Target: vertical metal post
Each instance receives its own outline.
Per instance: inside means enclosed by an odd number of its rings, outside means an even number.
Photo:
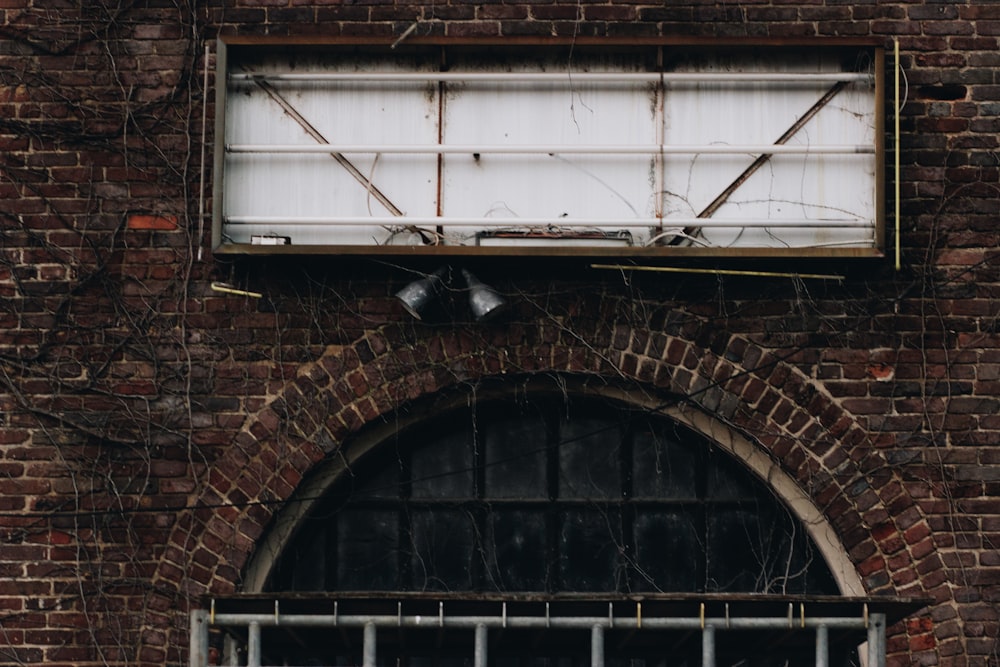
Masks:
[[[363,643],[363,667],[375,667],[376,663],[376,627],[373,622],[369,622],[364,626]]]
[[[816,630],[816,644],[815,663],[816,667],[828,667],[829,661],[829,638],[828,627],[825,625],[819,625]]]
[[[702,667],[715,667],[715,630],[714,626],[709,624],[704,626],[702,632]]]
[[[886,642],[886,618],[885,614],[879,613],[873,613],[869,615],[868,636],[868,667],[885,667]]]
[[[604,641],[604,628],[600,625],[593,625],[591,635],[591,667],[604,667],[605,650]]]
[[[486,667],[488,654],[487,651],[487,628],[485,624],[478,624],[475,628],[474,667]]]
[[[227,634],[224,639],[224,654],[225,664],[229,667],[237,667],[240,665],[239,650],[239,644],[235,638]]]
[[[900,76],[901,70],[900,63],[899,40],[895,38],[894,43],[894,107],[893,111],[894,121],[894,198],[895,228],[894,232],[895,240],[895,269],[898,273],[901,269],[901,200],[900,138],[901,134],[900,119],[901,110],[900,105]]]
[[[191,667],[207,667],[209,646],[208,635],[208,613],[204,610],[196,610],[190,613],[190,633],[189,637],[190,647],[190,654],[189,658]]]
[[[248,625],[248,648],[247,667],[260,667],[261,663],[261,643],[260,626],[258,622],[254,621]]]

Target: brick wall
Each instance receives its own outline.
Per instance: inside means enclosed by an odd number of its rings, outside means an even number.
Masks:
[[[238,591],[243,569],[273,514],[314,466],[355,433],[407,403],[482,377],[558,372],[599,376],[660,396],[682,396],[692,405],[726,420],[760,444],[810,494],[835,528],[870,593],[924,596],[934,601],[923,613],[890,630],[891,664],[996,665],[1000,584],[1000,251],[997,246],[1000,107],[1000,5],[978,2],[796,0],[627,2],[461,2],[412,5],[384,1],[230,0],[202,3],[94,1],[83,12],[71,3],[0,0],[0,615],[0,664],[179,664],[185,660],[186,611],[206,594]],[[902,116],[902,270],[883,261],[848,267],[845,283],[715,277],[600,274],[577,264],[483,262],[476,272],[507,295],[513,310],[497,323],[440,322],[425,326],[408,319],[390,295],[428,265],[314,258],[304,261],[211,257],[199,226],[204,48],[218,33],[396,37],[416,21],[420,34],[451,36],[573,35],[750,37],[875,36],[899,39],[908,92]],[[264,293],[261,299],[214,292],[212,280]]]

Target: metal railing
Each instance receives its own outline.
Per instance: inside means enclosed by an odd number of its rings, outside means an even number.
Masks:
[[[208,667],[210,629],[239,629],[241,636],[245,632],[246,667],[261,667],[263,652],[261,633],[263,627],[361,629],[363,638],[363,667],[376,667],[379,650],[379,632],[402,629],[425,630],[456,629],[473,633],[474,641],[473,659],[475,667],[486,667],[488,656],[488,632],[493,629],[590,630],[590,667],[605,667],[605,634],[611,630],[651,633],[673,631],[701,632],[701,667],[716,667],[717,636],[732,631],[780,631],[788,633],[812,633],[814,637],[816,667],[827,667],[830,663],[830,630],[850,630],[862,633],[867,639],[867,667],[885,667],[885,613],[868,613],[867,604],[859,616],[807,616],[803,604],[797,614],[793,604],[789,602],[787,615],[766,617],[752,616],[730,617],[727,604],[724,616],[707,616],[703,602],[697,616],[644,616],[641,602],[636,603],[634,616],[626,617],[614,614],[613,605],[608,603],[608,616],[581,616],[552,614],[546,602],[544,615],[520,615],[508,613],[507,603],[502,603],[500,613],[483,615],[446,612],[444,602],[439,603],[439,613],[435,615],[404,613],[400,602],[397,614],[338,613],[337,602],[333,603],[334,613],[281,613],[276,601],[273,613],[245,612],[215,613],[214,609],[193,611],[190,616],[190,667]],[[237,665],[236,652],[231,650],[228,664]]]

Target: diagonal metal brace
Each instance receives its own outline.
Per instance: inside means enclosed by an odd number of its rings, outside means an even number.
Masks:
[[[710,218],[729,198],[734,192],[774,156],[770,152],[760,155],[704,209],[697,214],[697,218]],[[783,133],[773,144],[780,145],[785,144],[829,103],[835,96],[847,86],[849,82],[839,81],[833,86]],[[689,236],[697,235],[701,228],[684,228],[684,233]],[[684,239],[680,237],[673,240],[670,244],[675,244]]]
[[[299,124],[308,135],[321,144],[331,144],[328,140],[304,117],[268,82],[258,77],[252,77],[253,81],[274,101],[282,108],[285,113]],[[342,154],[337,152],[331,152],[330,155],[342,166],[378,201],[394,216],[400,217],[404,215],[403,211],[393,204],[386,195],[379,190],[370,179]]]

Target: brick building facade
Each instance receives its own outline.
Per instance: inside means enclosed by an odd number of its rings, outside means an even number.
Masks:
[[[573,395],[626,395],[635,405],[676,408],[744,440],[800,495],[832,529],[855,594],[926,598],[927,607],[888,629],[889,664],[997,665],[1000,585],[1000,374],[998,210],[1000,103],[1000,5],[981,1],[674,0],[661,4],[540,1],[412,4],[371,1],[264,0],[187,2],[68,3],[3,0],[0,66],[0,221],[0,663],[67,665],[181,664],[188,660],[188,613],[210,598],[247,590],[248,569],[274,531],[275,519],[330,460],[386,424],[435,410],[435,398],[500,382],[513,390],[547,377]],[[900,268],[890,258],[802,262],[732,260],[682,264],[701,269],[841,273],[843,281],[704,273],[663,274],[593,270],[587,260],[473,256],[461,261],[510,303],[504,317],[478,324],[456,307],[429,323],[410,319],[393,296],[405,283],[436,268],[435,258],[221,255],[209,247],[215,41],[219,35],[348,38],[391,44],[413,26],[414,38],[690,38],[771,43],[820,37],[872,38],[889,48],[898,39],[905,82],[900,145]],[[886,208],[892,210],[893,177],[888,158]],[[891,107],[885,132],[892,150]]]

